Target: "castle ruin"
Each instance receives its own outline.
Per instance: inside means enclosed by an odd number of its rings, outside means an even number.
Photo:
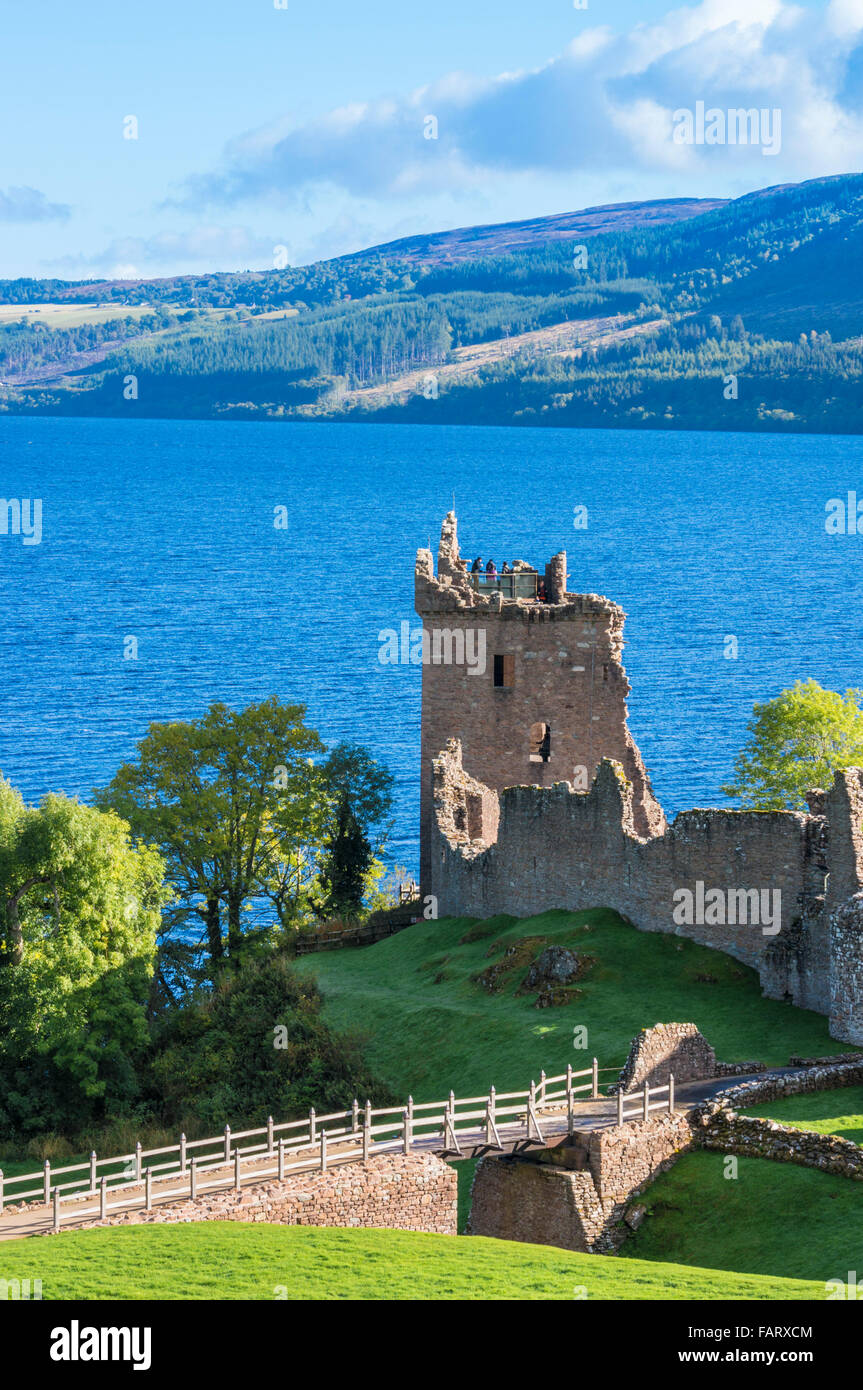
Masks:
[[[471,573],[459,553],[455,514],[443,522],[436,575],[430,550],[418,551],[415,575],[416,607],[428,636],[429,659],[423,666],[421,757],[421,877],[424,893],[436,896],[440,915],[532,915],[548,909],[612,908],[642,930],[681,934],[724,952],[757,969],[765,994],[829,1015],[832,1036],[863,1045],[863,770],[838,771],[831,790],[810,793],[807,813],[708,809],[683,812],[668,826],[627,725],[628,683],[621,659],[625,613],[606,597],[568,593],[565,554],[559,553],[540,572],[521,564],[510,574]],[[701,903],[723,902],[682,923],[676,905],[682,891]],[[483,668],[446,658],[480,647],[487,654]],[[775,920],[756,915],[766,895],[778,905]]]

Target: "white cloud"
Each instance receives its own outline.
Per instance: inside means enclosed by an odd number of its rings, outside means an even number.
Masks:
[[[863,128],[863,0],[831,0],[824,18],[785,0],[704,0],[699,4],[674,8],[657,23],[639,23],[628,34],[614,35],[606,28],[589,28],[562,54],[535,70],[501,74],[490,81],[455,72],[407,96],[351,104],[299,125],[285,117],[233,140],[220,168],[191,180],[182,197],[187,204],[232,204],[247,200],[286,202],[306,198],[314,188],[375,199],[460,192],[489,186],[500,174],[563,178],[600,173],[610,180],[631,178],[648,167],[760,182],[804,178],[859,166]],[[700,101],[715,107],[779,107],[782,111],[782,156],[765,160],[759,148],[739,146],[679,146],[672,141],[673,111]],[[438,119],[438,139],[424,139],[424,121],[431,114]]]
[[[0,189],[0,222],[16,222],[23,223],[52,220],[63,220],[69,216],[71,210],[68,205],[49,202],[44,193],[29,186],[11,186],[4,190]]]

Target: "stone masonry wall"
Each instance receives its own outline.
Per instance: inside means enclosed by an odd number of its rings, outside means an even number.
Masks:
[[[584,1252],[609,1253],[621,1243],[627,1230],[621,1223],[627,1204],[650,1180],[674,1162],[677,1156],[691,1145],[691,1129],[686,1112],[656,1114],[647,1121],[628,1122],[625,1126],[574,1134],[566,1146],[519,1158],[484,1158],[477,1167],[472,1190],[472,1202],[468,1233],[554,1246]]]
[[[857,1144],[842,1138],[784,1125],[770,1119],[741,1115],[736,1107],[745,1108],[793,1095],[863,1083],[863,1061],[809,1069],[785,1075],[770,1076],[729,1089],[713,1100],[698,1106],[691,1117],[694,1142],[707,1149],[805,1166],[863,1182],[863,1149]]]
[[[196,1201],[182,1200],[145,1210],[110,1214],[105,1221],[88,1222],[86,1226],[174,1223],[214,1220],[336,1227],[366,1227],[457,1234],[457,1176],[454,1169],[432,1154],[394,1155],[372,1157],[367,1162],[334,1166],[327,1170],[289,1175],[283,1180],[251,1185],[238,1192],[232,1189],[202,1194]]]
[[[693,1023],[668,1023],[641,1030],[634,1038],[618,1084],[625,1092],[642,1086],[646,1082],[650,1087],[668,1085],[669,1075],[674,1074],[675,1083],[711,1078],[716,1074],[716,1059],[714,1050]]]
[[[857,854],[863,854],[856,820],[860,771],[836,772],[833,791],[822,799],[832,817],[792,812],[691,811],[680,814],[665,832],[644,839],[634,832],[633,789],[620,764],[604,759],[589,792],[579,793],[566,781],[548,787],[510,786],[489,802],[474,779],[465,772],[461,745],[452,739],[432,764],[435,819],[429,876],[440,914],[488,917],[502,912],[525,917],[553,908],[579,910],[602,906],[614,909],[642,930],[684,935],[758,968],[765,993],[830,1015],[833,1037],[863,1042],[863,912],[831,907],[833,890],[825,897],[825,885],[838,861],[841,881],[853,886]],[[754,890],[780,893],[779,933],[764,932],[762,923],[722,921],[679,924],[674,920],[676,890],[696,892],[698,883],[727,893]],[[468,781],[474,805],[483,808],[468,843],[453,841],[445,831],[452,808],[465,800]]]

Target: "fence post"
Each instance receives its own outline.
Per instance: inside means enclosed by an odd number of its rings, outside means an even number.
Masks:
[[[46,1205],[50,1203],[50,1161],[46,1159],[44,1162],[44,1176],[43,1180],[44,1194],[44,1201]]]
[[[90,1158],[90,1187],[91,1193],[95,1195],[97,1188],[97,1156],[96,1151],[91,1151]]]
[[[274,1124],[272,1115],[269,1115],[267,1123],[268,1156],[273,1156],[274,1140]]]
[[[145,1209],[148,1211],[152,1210],[152,1170],[148,1167],[145,1174]]]
[[[546,1079],[546,1074],[543,1068],[540,1074],[539,1103],[541,1107],[545,1105]]]
[[[648,1084],[645,1080],[644,1086],[643,1099],[643,1120],[647,1121],[649,1117],[649,1099],[650,1089]]]
[[[327,1164],[327,1133],[325,1128],[322,1128],[320,1135],[320,1168],[322,1172],[326,1170]]]
[[[411,1144],[411,1116],[408,1107],[405,1107],[403,1111],[403,1150],[406,1155],[410,1152]]]
[[[53,1195],[53,1229],[55,1233],[60,1231],[60,1197],[59,1188],[55,1187]]]
[[[532,1080],[530,1084],[529,1099],[529,1103],[531,1107],[535,1108],[536,1100],[536,1083]]]
[[[198,1161],[197,1157],[193,1157],[190,1166],[190,1197],[192,1201],[196,1200],[197,1194],[197,1165]]]
[[[486,1143],[490,1145],[493,1140],[495,1121],[496,1091],[494,1085],[490,1086],[487,1110],[486,1135]]]
[[[181,1133],[180,1140],[180,1167],[181,1174],[186,1174],[187,1164],[186,1146],[187,1142],[185,1133]]]
[[[352,1134],[357,1134],[359,1127],[359,1108],[358,1101],[355,1097],[352,1104],[351,1117],[352,1115],[351,1128]]]
[[[623,1090],[621,1086],[617,1093],[617,1122],[618,1126],[622,1126],[624,1121],[623,1112]]]
[[[107,1177],[103,1175],[100,1181],[100,1219],[104,1220],[107,1216]]]
[[[675,1102],[674,1081],[674,1077],[673,1073],[669,1073],[669,1091],[668,1110],[670,1114],[673,1114]]]
[[[567,1070],[567,1131],[569,1136],[573,1133],[574,1125],[574,1095],[572,1085],[571,1064]]]
[[[142,1161],[142,1145],[140,1141],[137,1141],[135,1152],[135,1177],[137,1181],[140,1181],[142,1176],[142,1169],[141,1165]]]
[[[284,1180],[285,1174],[285,1160],[284,1139],[280,1138],[278,1142],[278,1177],[280,1181]]]
[[[599,1099],[598,1076],[598,1060],[595,1056],[592,1060],[592,1099]]]
[[[224,1145],[225,1143],[224,1157],[225,1163],[230,1162],[231,1151],[230,1150],[230,1141],[231,1133],[230,1126],[226,1123],[224,1133]]]
[[[316,1141],[316,1113],[314,1108],[310,1108],[309,1117],[310,1143],[313,1145]]]
[[[234,1182],[235,1188],[238,1192],[241,1187],[241,1170],[240,1150],[238,1146],[234,1151]]]
[[[371,1103],[367,1100],[365,1108],[363,1131],[363,1162],[367,1161],[370,1155],[371,1137]]]

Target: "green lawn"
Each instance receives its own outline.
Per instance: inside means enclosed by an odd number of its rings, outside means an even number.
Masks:
[[[726,1154],[701,1151],[683,1155],[673,1168],[654,1182],[642,1198],[651,1214],[625,1245],[626,1254],[641,1260],[663,1262],[670,1260],[687,1265],[791,1279],[847,1279],[849,1271],[863,1271],[863,1184],[814,1170],[762,1159],[737,1158],[737,1178],[725,1178]]]
[[[863,1086],[852,1087],[786,1097],[772,1102],[760,1104],[743,1110],[742,1114],[772,1119],[786,1125],[816,1131],[821,1134],[838,1136],[859,1144],[863,1141]]]
[[[816,1283],[646,1263],[638,1260],[574,1254],[552,1248],[473,1237],[459,1238],[397,1231],[268,1226],[264,1224],[209,1223],[93,1230],[0,1245],[0,1279],[42,1279],[42,1299],[289,1300],[601,1300],[822,1299],[825,1289]]]
[[[441,1099],[453,1088],[460,1095],[524,1087],[544,1068],[550,1074],[563,1071],[568,1063],[581,1070],[596,1054],[601,1067],[618,1069],[624,1062],[631,1039],[641,1027],[669,1021],[695,1021],[724,1061],[759,1059],[771,1064],[786,1063],[792,1051],[816,1056],[835,1051],[825,1017],[762,997],[756,973],[725,955],[681,938],[639,931],[606,909],[575,913],[552,911],[527,920],[503,916],[479,925],[483,938],[466,943],[462,938],[478,924],[471,918],[419,923],[373,947],[300,957],[298,968],[316,976],[326,999],[326,1017],[334,1027],[360,1030],[368,1036],[367,1054],[372,1067],[402,1098]],[[505,945],[527,936],[545,938],[595,958],[596,963],[579,983],[583,996],[564,1006],[537,1010],[532,996],[514,996],[524,972],[517,971],[501,994],[490,994],[470,979],[501,957]],[[588,1029],[586,1049],[573,1048],[573,1029],[580,1024]],[[601,1081],[616,1079],[610,1069]]]

